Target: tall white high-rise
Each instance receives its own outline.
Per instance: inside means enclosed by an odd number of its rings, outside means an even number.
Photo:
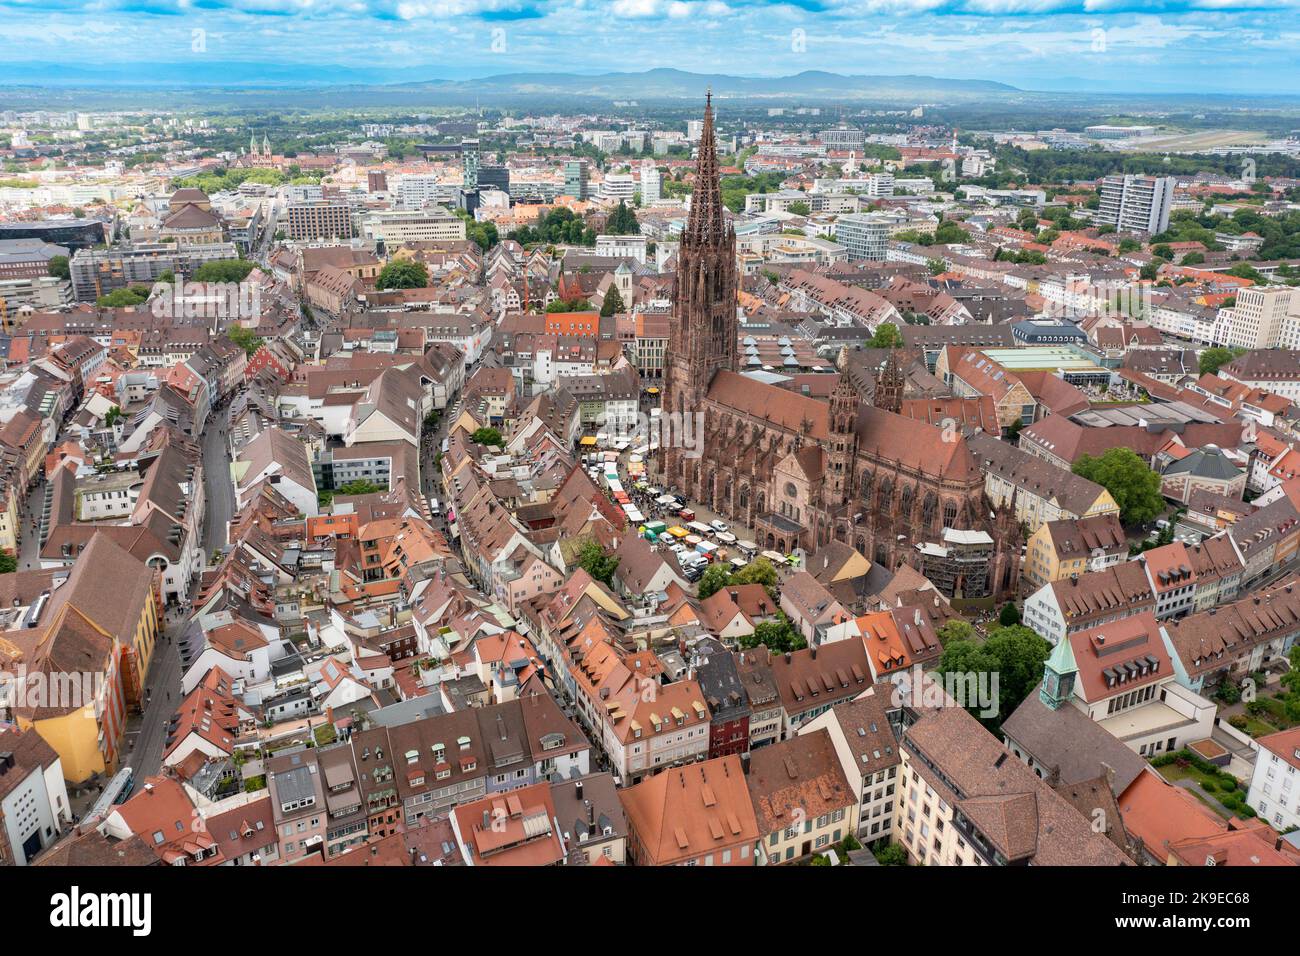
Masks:
[[[1095,217],[1097,223],[1109,224],[1121,231],[1133,231],[1154,234],[1167,230],[1176,181],[1174,177],[1156,177],[1141,175],[1105,176],[1101,186],[1100,205]]]
[[[640,193],[643,204],[651,204],[659,201],[661,197],[662,180],[660,172],[652,159],[646,158],[642,160],[640,174]]]

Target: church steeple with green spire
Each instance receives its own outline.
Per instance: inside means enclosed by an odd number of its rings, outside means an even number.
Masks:
[[[1044,667],[1044,676],[1039,692],[1041,701],[1052,710],[1056,710],[1069,701],[1072,694],[1075,680],[1078,670],[1070,641],[1067,635],[1061,638],[1046,661]]]

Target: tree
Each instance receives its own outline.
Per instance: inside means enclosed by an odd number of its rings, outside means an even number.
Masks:
[[[232,342],[243,349],[249,357],[254,355],[263,343],[264,339],[248,328],[234,324],[227,330],[226,335]]]
[[[883,866],[906,866],[908,862],[907,851],[901,845],[892,843],[872,850],[878,863]]]
[[[148,300],[150,292],[150,288],[143,286],[131,286],[127,288],[117,289],[98,298],[97,303],[100,307],[117,308],[135,307],[142,304]]]
[[[702,600],[711,596],[731,583],[731,576],[726,566],[722,564],[711,564],[704,572],[698,583],[697,592],[698,598]]]
[[[641,230],[634,210],[626,205],[625,201],[620,200],[619,205],[611,212],[606,221],[605,234],[610,235],[639,235]]]
[[[1201,352],[1199,358],[1199,372],[1203,375],[1217,375],[1219,369],[1239,355],[1245,353],[1244,349],[1230,349],[1222,347],[1210,347]]]
[[[590,540],[582,545],[578,553],[578,563],[593,579],[599,581],[609,587],[613,587],[613,575],[619,563],[619,558],[611,554],[607,554],[595,540]]]
[[[753,634],[740,637],[738,642],[742,647],[749,648],[762,644],[775,653],[784,653],[807,648],[806,641],[783,612],[778,611],[776,620],[762,622],[757,625]]]
[[[387,263],[376,280],[376,288],[381,291],[392,289],[424,288],[428,286],[429,277],[427,267],[422,263],[411,260],[399,259]]]
[[[608,317],[625,310],[625,306],[617,287],[611,285],[604,298],[600,312],[601,317]]]
[[[902,347],[903,343],[902,337],[896,325],[885,321],[879,325],[872,337],[868,342],[868,347],[893,349]]]
[[[0,574],[12,573],[17,571],[17,559],[13,552],[6,549],[0,551]]]
[[[998,661],[1000,709],[998,723],[1004,721],[1035,688],[1042,679],[1044,664],[1051,650],[1051,645],[1033,630],[1023,625],[1012,625],[991,629],[983,648]]]
[[[70,272],[69,257],[60,255],[49,258],[47,266],[49,275],[61,279],[66,280],[70,279]]]
[[[1140,272],[1140,278],[1149,281],[1155,281],[1158,277],[1160,267],[1164,264],[1162,261],[1154,259],[1141,267]]]
[[[344,484],[337,489],[335,493],[347,496],[364,495],[387,491],[386,486],[375,483],[365,479],[357,479]]]
[[[545,309],[545,313],[559,313],[591,311],[591,303],[586,299],[580,297],[576,297],[571,299],[557,299],[548,304]]]
[[[789,204],[787,209],[791,214],[801,216],[806,216],[810,215],[811,211],[810,205],[806,202],[800,201],[796,201]]]
[[[503,447],[503,442],[501,434],[498,429],[491,427],[481,427],[473,432],[470,440],[477,444]]]
[[[113,427],[119,419],[123,418],[124,414],[122,410],[118,405],[113,405],[105,415],[104,421],[107,427]]]
[[[230,259],[213,261],[204,263],[197,268],[191,278],[193,282],[212,283],[239,283],[245,280],[255,266],[254,262],[248,260]]]
[[[927,270],[931,276],[938,276],[947,270],[946,262],[942,259],[937,258],[927,259],[926,265]]]
[[[1109,492],[1121,509],[1121,520],[1128,525],[1143,524],[1152,520],[1164,510],[1165,502],[1161,492],[1160,476],[1150,469],[1144,460],[1127,447],[1116,447],[1107,450],[1101,457],[1095,457],[1084,454],[1073,464],[1073,472],[1102,486]]]
[[[1043,665],[1050,651],[1050,644],[1032,630],[1021,625],[994,627],[983,644],[972,640],[956,640],[945,645],[937,670],[942,674],[965,675],[997,675],[997,714],[992,716],[982,713],[985,703],[992,705],[993,701],[964,700],[963,705],[991,729],[998,727],[1037,685],[1042,676]],[[960,687],[965,682],[958,680]]]
[[[1021,616],[1016,606],[1013,602],[1009,601],[1002,607],[999,617],[999,624],[1003,626],[1009,626],[1019,624],[1021,620]]]
[[[769,559],[759,557],[731,575],[731,584],[738,585],[754,583],[762,584],[771,596],[775,597],[775,591],[778,579],[777,571]]]
[[[936,633],[940,640],[942,645],[946,647],[950,643],[954,641],[969,641],[975,637],[975,631],[973,625],[961,618],[954,618],[937,629]]]

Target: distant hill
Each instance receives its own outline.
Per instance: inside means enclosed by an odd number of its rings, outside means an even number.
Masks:
[[[701,74],[666,68],[637,73],[513,73],[474,78],[448,77],[411,80],[412,70],[397,70],[332,67],[326,71],[292,64],[201,61],[178,63],[156,62],[125,66],[19,63],[0,64],[0,84],[29,87],[176,88],[208,87],[228,90],[270,87],[295,88],[346,87],[371,93],[383,90],[407,94],[421,92],[468,97],[525,96],[636,99],[697,98],[709,85],[720,98],[793,96],[822,99],[880,98],[901,93],[912,99],[927,94],[1015,93],[1017,88],[993,81],[952,79],[926,76],[848,76],[816,70],[783,77],[747,77],[724,74]]]
[[[463,81],[400,85],[404,88],[421,85],[446,91],[460,87],[465,93],[601,97],[637,99],[697,98],[707,86],[719,97],[760,97],[797,96],[822,99],[879,98],[893,94],[920,96],[926,94],[1016,93],[1016,87],[995,81],[951,79],[920,75],[895,76],[845,75],[821,71],[807,71],[785,77],[746,77],[723,74],[698,74],[664,67],[639,73],[611,73],[592,75],[553,73],[515,73]]]

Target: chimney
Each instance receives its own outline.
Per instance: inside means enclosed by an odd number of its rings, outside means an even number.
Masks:
[[[583,783],[581,779],[576,781],[575,788],[575,797],[578,799],[583,799]]]
[[[596,829],[594,806],[590,801],[586,801],[585,804],[587,809],[588,821],[588,834],[594,836],[596,833]]]

